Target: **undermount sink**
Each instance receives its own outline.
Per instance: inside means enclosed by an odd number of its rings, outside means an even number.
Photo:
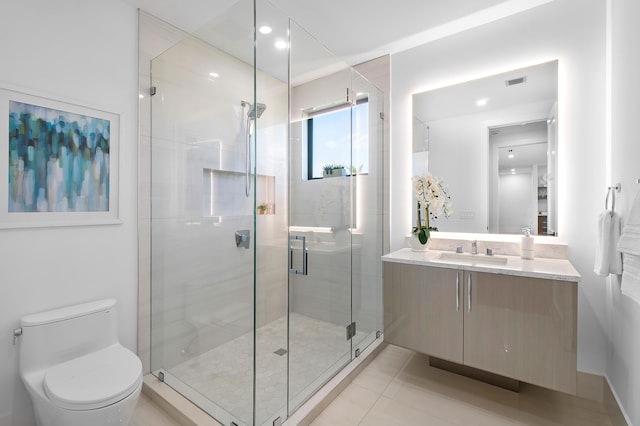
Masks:
[[[472,264],[482,264],[505,265],[508,259],[506,257],[496,256],[490,256],[479,254],[458,253],[450,252],[446,252],[440,254],[437,259],[447,261],[451,261],[462,262]]]

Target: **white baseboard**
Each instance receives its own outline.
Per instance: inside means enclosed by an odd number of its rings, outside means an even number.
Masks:
[[[601,375],[577,371],[577,377],[576,396],[587,399],[603,403],[607,409],[616,426],[632,425],[618,397],[610,383],[608,377]]]
[[[624,420],[628,426],[633,426],[615,390],[611,385],[609,379],[605,374],[604,378],[605,388],[605,395],[604,402],[612,417],[620,421]]]

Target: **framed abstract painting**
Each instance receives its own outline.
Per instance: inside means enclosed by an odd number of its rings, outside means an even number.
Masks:
[[[115,113],[7,89],[0,87],[0,228],[12,228],[115,224],[120,223],[118,209],[118,181],[120,117]]]

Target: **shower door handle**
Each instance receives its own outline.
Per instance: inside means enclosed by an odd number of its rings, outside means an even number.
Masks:
[[[307,275],[307,260],[306,237],[304,236],[289,236],[289,272],[299,275]],[[299,270],[293,267],[293,250],[292,241],[297,240],[302,240],[302,270]]]

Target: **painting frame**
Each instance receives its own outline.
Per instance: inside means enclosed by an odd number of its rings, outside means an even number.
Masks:
[[[122,223],[119,216],[119,149],[121,125],[120,114],[102,109],[69,102],[51,97],[36,95],[2,85],[0,89],[0,229],[67,226],[109,225]],[[32,107],[39,112],[62,113],[73,118],[80,118],[107,124],[108,133],[105,154],[100,150],[100,155],[108,158],[100,163],[109,176],[100,188],[102,192],[101,203],[77,203],[75,209],[70,208],[66,211],[57,210],[52,206],[43,205],[48,211],[15,209],[16,202],[10,203],[10,191],[14,191],[10,179],[10,168],[13,172],[16,167],[9,167],[12,160],[10,143],[16,144],[16,138],[10,138],[10,115],[16,106]],[[57,160],[52,156],[53,163],[57,165]],[[13,111],[15,124],[16,111]],[[91,152],[84,144],[86,151]],[[55,202],[44,200],[52,204]]]

